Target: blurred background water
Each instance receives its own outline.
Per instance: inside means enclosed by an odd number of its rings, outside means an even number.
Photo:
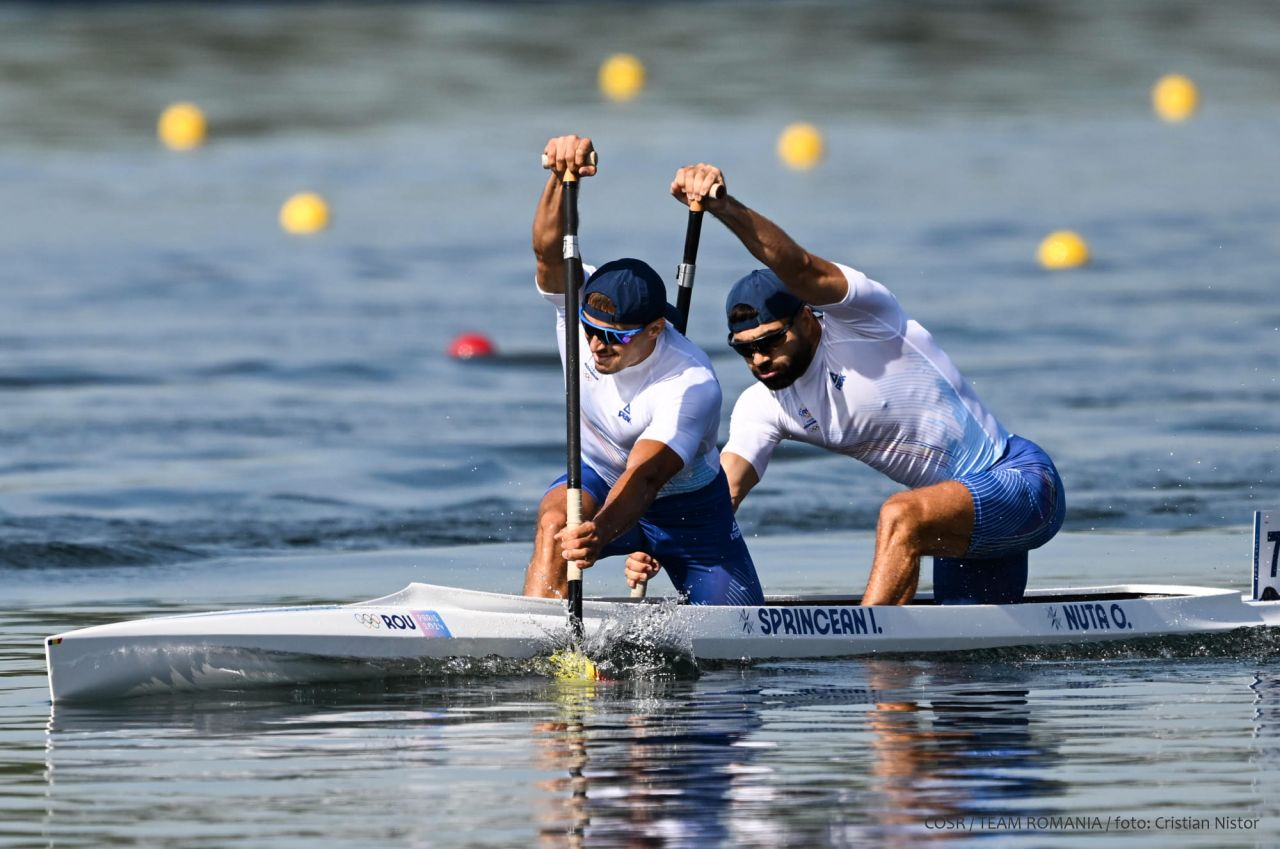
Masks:
[[[551,312],[533,290],[528,221],[544,178],[537,159],[547,136],[575,131],[597,140],[602,172],[582,187],[582,245],[588,261],[632,253],[671,273],[679,259],[685,213],[665,192],[676,166],[702,160],[723,166],[732,192],[775,219],[808,247],[884,282],[944,346],[1006,425],[1049,449],[1068,487],[1067,537],[1033,557],[1033,583],[1109,583],[1160,577],[1243,586],[1250,512],[1276,506],[1280,461],[1280,162],[1280,8],[1269,2],[866,2],[247,4],[0,4],[0,597],[6,597],[0,736],[10,750],[0,802],[17,845],[222,845],[250,834],[282,847],[337,828],[308,818],[326,805],[360,832],[416,845],[463,845],[450,828],[478,829],[468,846],[527,842],[538,799],[576,800],[579,776],[543,787],[533,748],[542,730],[611,776],[587,793],[594,832],[560,808],[542,838],[619,845],[878,843],[973,837],[924,830],[916,802],[910,822],[870,823],[885,803],[869,744],[907,752],[901,782],[916,791],[1012,781],[1026,810],[1191,810],[1202,804],[1272,816],[1258,789],[1274,778],[1272,643],[1177,649],[1170,659],[1085,664],[1018,658],[1012,724],[1043,729],[1010,764],[946,727],[950,702],[1004,689],[1005,661],[899,668],[887,702],[869,664],[729,670],[613,696],[563,721],[563,699],[540,682],[469,679],[377,693],[293,693],[255,703],[48,716],[38,639],[93,618],[295,600],[352,600],[443,575],[477,588],[518,588],[538,497],[563,466],[563,400]],[[843,458],[787,446],[740,512],[769,590],[860,587],[867,566],[865,535],[893,485]],[[706,222],[689,335],[712,354],[729,406],[750,377],[723,345],[722,297],[753,261],[716,222]],[[156,142],[156,116],[177,99],[198,103],[210,122],[206,144],[184,154]],[[1192,120],[1170,125],[1151,114],[1151,85],[1172,70],[1195,79],[1204,100]],[[333,225],[312,237],[289,236],[276,223],[284,199],[306,189],[328,199]],[[794,172],[774,154],[778,133],[793,120],[816,124],[827,149],[818,168]],[[647,87],[625,104],[601,96],[596,69],[619,50],[645,62]],[[1059,227],[1080,232],[1094,257],[1080,269],[1049,273],[1035,262],[1036,244]],[[431,830],[440,781],[456,783],[511,814],[485,825],[465,799]],[[710,783],[658,780],[703,733],[713,734]],[[348,766],[387,796],[411,788],[413,803],[352,801],[347,765],[315,740],[357,750]],[[490,336],[499,356],[460,363],[445,352],[464,330]],[[877,705],[903,703],[929,733],[884,734]],[[736,800],[732,817],[677,828],[703,798]],[[227,810],[267,797],[258,820],[211,813],[202,801],[226,791]],[[636,799],[628,769],[692,795]],[[994,697],[978,709],[980,735],[1003,727],[1009,705]],[[281,556],[344,553],[344,567],[310,571]],[[1256,832],[1199,833],[1207,845],[1254,845]],[[626,728],[657,724],[669,749],[648,747]],[[773,699],[783,692],[836,689],[836,702]],[[1072,832],[1037,836],[1039,846],[1105,838]],[[170,792],[155,818],[128,798]],[[1112,796],[1159,773],[1164,791]],[[414,550],[389,571],[372,551]],[[709,733],[723,709],[748,724]],[[290,786],[321,758],[335,771]],[[238,759],[209,765],[228,741]],[[1222,798],[1191,789],[1211,780]]]

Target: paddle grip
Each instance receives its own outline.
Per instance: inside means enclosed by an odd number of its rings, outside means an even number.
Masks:
[[[593,150],[588,153],[587,160],[587,164],[591,166],[596,166],[598,162],[597,152]],[[548,155],[544,152],[541,158],[541,164],[543,169],[549,169],[552,167],[552,163]]]

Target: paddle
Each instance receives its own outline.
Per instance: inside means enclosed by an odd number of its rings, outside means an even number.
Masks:
[[[699,246],[703,212],[702,202],[694,200],[689,202],[683,259],[677,270],[677,282],[678,290],[677,305],[678,321],[676,329],[682,334],[686,332],[695,275],[696,258]],[[714,184],[708,195],[713,199],[719,199],[723,192],[723,183]]]
[[[581,284],[580,255],[578,244],[578,176],[569,169],[563,176],[562,211],[564,238],[566,321],[565,327],[566,361],[567,477],[567,526],[571,528],[582,523],[580,417],[580,377],[578,312],[579,308],[579,288]],[[576,561],[568,561],[568,601],[570,624],[576,650],[580,647],[584,634],[582,606],[582,573]]]
[[[565,309],[567,464],[566,527],[574,527],[582,523],[581,445],[580,418],[579,291],[582,280],[580,255],[578,243],[578,175],[572,170],[567,170],[562,178],[563,257],[565,261]],[[584,638],[582,572],[575,561],[567,561],[567,594],[571,644],[571,651],[554,655],[552,661],[560,677],[594,679],[600,677],[594,665],[580,649]],[[595,166],[597,157],[593,151],[588,162]],[[543,168],[551,167],[544,153]]]
[[[688,204],[688,214],[682,263],[677,267],[677,330],[682,334],[686,333],[696,269],[696,258],[700,241],[700,234],[703,216],[703,207],[701,201],[691,200]],[[640,581],[630,592],[632,598],[641,599],[645,597],[647,590],[647,581]],[[712,199],[719,199],[723,193],[723,183],[717,183],[711,187],[709,194]]]

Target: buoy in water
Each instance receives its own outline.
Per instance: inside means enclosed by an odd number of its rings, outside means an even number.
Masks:
[[[777,142],[777,154],[784,164],[795,170],[804,170],[812,168],[821,160],[824,154],[824,141],[821,133],[813,124],[798,122],[787,126],[780,135]]]
[[[157,134],[161,142],[172,150],[183,151],[194,149],[202,144],[206,136],[207,122],[202,112],[194,103],[180,102],[169,106],[161,113],[157,125]]]
[[[610,56],[600,67],[598,74],[598,82],[601,92],[609,99],[620,102],[631,100],[644,88],[646,77],[645,67],[638,58],[630,54],[621,53]]]
[[[280,225],[286,232],[297,235],[303,235],[315,233],[328,227],[330,218],[329,208],[325,200],[317,194],[310,192],[304,192],[293,195],[282,205],[279,216]]]
[[[1050,233],[1040,244],[1036,256],[1043,267],[1052,270],[1074,268],[1085,264],[1089,258],[1088,246],[1080,235],[1070,230],[1060,230]]]
[[[480,333],[469,332],[458,335],[451,343],[448,348],[448,355],[455,359],[468,359],[490,357],[496,355],[496,349],[489,339]]]
[[[1152,99],[1153,109],[1160,118],[1171,123],[1184,121],[1191,117],[1197,109],[1199,97],[1197,88],[1193,81],[1181,74],[1168,74],[1159,79],[1152,90]]]

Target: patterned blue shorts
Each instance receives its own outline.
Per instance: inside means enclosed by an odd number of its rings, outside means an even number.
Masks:
[[[1021,437],[1011,436],[1004,456],[988,470],[958,479],[972,493],[975,509],[974,527],[969,549],[962,558],[934,557],[934,600],[941,604],[1014,603],[1020,601],[1027,582],[1027,552],[1048,542],[1062,526],[1066,505],[1063,484],[1051,459],[1038,445]]]
[[[751,556],[734,517],[725,474],[722,469],[712,483],[696,491],[657,498],[638,523],[605,547],[601,557],[624,555],[643,550],[657,559],[677,590],[693,604],[752,606],[762,604],[764,597]],[[585,462],[582,467],[582,487],[599,504],[603,504],[609,492],[609,484]],[[547,491],[566,483],[566,476],[561,476]]]

